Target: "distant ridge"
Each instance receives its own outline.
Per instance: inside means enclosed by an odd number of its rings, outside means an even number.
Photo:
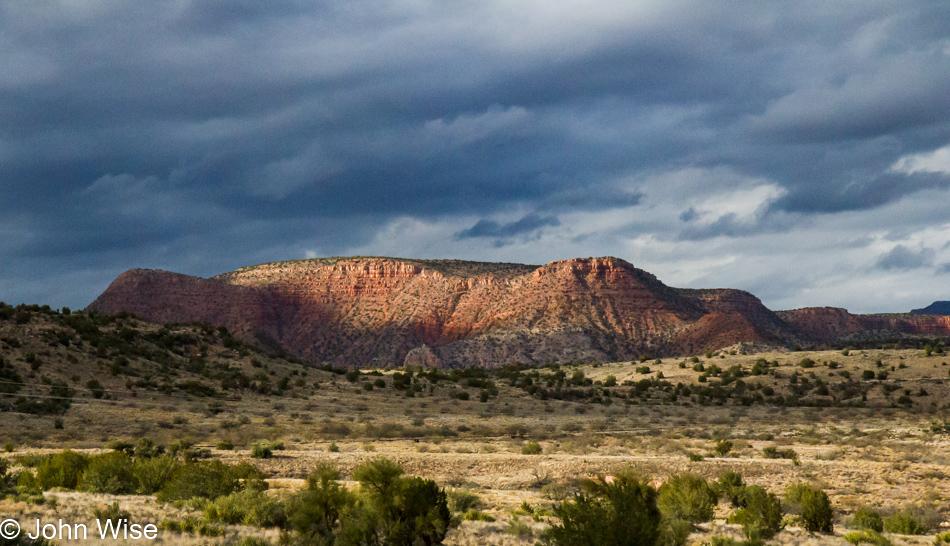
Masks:
[[[950,315],[950,301],[936,301],[925,308],[912,310],[911,313],[916,314],[948,315]]]
[[[166,323],[199,321],[227,327],[232,333],[260,344],[277,345],[310,362],[355,367],[398,366],[407,362],[446,367],[475,366],[492,367],[515,363],[616,361],[700,353],[745,342],[789,347],[833,343],[837,340],[924,334],[950,335],[950,317],[903,314],[887,315],[852,315],[845,310],[827,308],[772,312],[749,292],[732,289],[675,289],[622,259],[611,257],[570,259],[542,265],[369,257],[343,257],[277,262],[242,268],[207,279],[154,270],[129,270],[118,277],[88,308],[108,313],[131,312],[151,322]]]

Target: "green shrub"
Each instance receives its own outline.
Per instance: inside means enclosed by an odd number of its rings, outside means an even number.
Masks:
[[[339,471],[326,464],[320,464],[307,479],[307,486],[300,494],[291,500],[288,510],[290,524],[305,544],[333,544],[334,538],[341,533],[341,517],[354,507],[355,499],[353,495],[338,483]],[[346,520],[354,524],[363,521],[363,518],[356,517]]]
[[[622,471],[613,476],[609,482],[601,477],[597,480],[587,480],[581,484],[582,490],[571,499],[554,507],[554,514],[560,521],[547,530],[546,537],[552,544],[560,546],[586,544],[634,546],[655,544],[660,535],[661,514],[657,506],[657,492],[648,482],[631,471]]]
[[[719,496],[725,498],[731,503],[733,507],[742,507],[742,495],[745,485],[740,474],[732,471],[723,471],[720,475],[717,481],[713,486]]]
[[[233,450],[235,446],[232,441],[226,440],[222,440],[216,443],[216,449],[221,450]]]
[[[329,445],[328,446],[328,452],[339,452],[340,450],[338,446],[335,441],[331,441]]]
[[[688,537],[692,531],[693,527],[692,523],[684,520],[663,518],[660,527],[660,535],[657,542],[657,546],[685,546]]]
[[[938,533],[935,537],[934,546],[941,546],[945,544],[950,544],[950,531],[942,533]]]
[[[101,399],[105,394],[105,389],[97,379],[92,379],[86,382],[86,386],[89,390],[93,397],[97,399]]]
[[[847,533],[842,537],[846,542],[857,545],[860,544],[871,544],[877,546],[892,546],[891,542],[877,531],[869,530],[864,530],[860,531]]]
[[[752,485],[743,488],[740,502],[743,506],[730,515],[727,522],[742,525],[743,532],[750,541],[758,541],[767,540],[774,536],[782,527],[783,512],[780,501],[774,494],[768,493],[763,487]]]
[[[892,533],[908,535],[919,535],[926,534],[930,531],[929,527],[922,517],[913,510],[906,508],[883,518],[883,529],[888,532]]]
[[[801,516],[803,528],[809,532],[822,532],[829,533],[833,531],[833,511],[828,497],[826,493],[803,483],[789,485],[786,490],[785,499]]]
[[[255,444],[252,448],[250,454],[251,458],[264,459],[273,458],[273,453],[270,447],[262,444]]]
[[[43,490],[34,474],[30,471],[21,471],[16,476],[16,490],[19,495],[40,495],[42,498],[42,492]]]
[[[558,501],[563,501],[570,495],[573,489],[571,485],[565,481],[559,480],[543,485],[541,491],[542,496],[548,499]]]
[[[159,530],[168,531],[179,533],[185,533],[194,534],[206,537],[217,537],[224,536],[226,530],[223,526],[209,523],[192,517],[187,517],[180,521],[170,520],[164,520],[158,525]]]
[[[473,508],[467,511],[462,515],[462,519],[468,521],[478,521],[493,522],[497,520],[490,515],[484,513]]]
[[[420,541],[427,544],[440,543],[446,535],[451,516],[447,502],[446,493],[431,480],[404,477],[402,468],[396,463],[384,457],[356,466],[352,474],[353,479],[360,482],[360,491],[370,511],[378,517],[378,535],[383,537],[383,543],[400,544],[410,544]]]
[[[159,491],[158,500],[164,502],[179,500],[186,500],[197,497],[211,499],[232,493],[238,486],[238,481],[230,467],[216,460],[188,463],[180,467],[169,482]]]
[[[116,451],[91,457],[83,474],[81,482],[81,489],[92,492],[115,494],[132,494],[138,489],[132,460],[126,453]]]
[[[482,507],[482,501],[478,495],[462,489],[454,489],[447,492],[447,500],[450,511],[462,513],[472,510],[476,510]]]
[[[22,378],[14,366],[5,362],[0,356],[0,393],[11,394],[18,392],[22,386]]]
[[[361,483],[358,495],[349,492],[338,483],[338,471],[326,465],[319,467],[308,479],[308,486],[290,502],[290,523],[303,543],[330,544],[338,540],[343,543],[428,544],[440,543],[447,532],[450,516],[445,493],[430,480],[405,477],[399,465],[385,458],[379,458],[355,467],[352,477]]]
[[[786,459],[797,460],[798,458],[797,453],[791,448],[779,450],[774,446],[768,446],[763,449],[763,457],[770,459]]]
[[[56,487],[67,489],[76,489],[87,466],[89,461],[87,456],[68,450],[64,451],[46,458],[38,465],[36,477],[38,485],[45,491]]]
[[[190,440],[182,438],[172,443],[168,446],[168,454],[173,457],[178,457],[184,462],[190,462],[195,459],[196,450],[193,448],[194,444]],[[140,443],[145,442],[149,445],[151,445],[151,440],[145,438],[140,439]]]
[[[15,400],[14,405],[16,411],[23,413],[28,413],[38,415],[62,415],[67,412],[71,404],[73,393],[66,383],[60,380],[52,380],[49,384],[48,398],[42,399],[20,397]],[[59,423],[62,429],[62,420],[56,420],[53,424]]]
[[[157,457],[142,459],[136,459],[134,464],[133,471],[137,484],[137,492],[141,494],[154,494],[161,490],[172,478],[182,464],[170,456]]]
[[[243,491],[226,496],[222,496],[206,504],[203,510],[205,520],[211,523],[242,524],[262,528],[283,526],[287,519],[283,505],[275,499],[261,492],[255,491]]]
[[[714,450],[719,457],[723,457],[731,451],[733,447],[733,443],[730,441],[724,439],[720,439],[716,444]]]
[[[862,507],[856,511],[853,517],[852,524],[855,528],[863,530],[871,530],[879,533],[883,531],[883,521],[881,516],[875,511],[868,507]]]
[[[259,491],[258,492],[267,490],[270,487],[266,481],[267,475],[261,471],[255,466],[245,461],[243,461],[231,467],[231,471],[234,477],[241,480],[241,490]]]
[[[521,449],[521,453],[524,455],[534,455],[541,454],[543,451],[542,447],[538,442],[529,441],[522,444]]]
[[[157,457],[161,456],[165,451],[164,446],[157,445],[150,439],[146,437],[142,437],[138,441],[134,449],[134,455],[136,459],[143,459]],[[190,446],[190,442],[185,448],[185,442],[180,442],[176,445],[185,449]],[[174,456],[177,452],[177,450],[172,455]]]
[[[0,501],[4,498],[8,491],[13,491],[15,484],[14,476],[8,474],[8,465],[6,460],[0,459]]]
[[[679,519],[695,523],[711,521],[719,497],[703,478],[692,474],[684,473],[670,476],[659,488],[657,505],[664,516],[669,519]]]
[[[119,452],[123,452],[130,456],[134,455],[134,445],[130,442],[118,440],[113,440],[105,443],[104,448],[113,450]]]

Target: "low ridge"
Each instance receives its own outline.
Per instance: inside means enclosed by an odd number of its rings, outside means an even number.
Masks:
[[[910,312],[913,314],[922,314],[945,315],[950,315],[950,301],[935,301],[927,307],[919,309],[915,309]]]

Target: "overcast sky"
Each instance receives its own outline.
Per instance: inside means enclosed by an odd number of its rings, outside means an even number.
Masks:
[[[950,297],[950,3],[945,0],[768,2],[519,0],[474,1],[118,0],[0,0],[0,300],[84,308],[123,270],[145,266],[206,277],[255,263],[317,256],[370,255],[541,263],[574,257],[613,255],[627,260],[675,287],[737,287],[751,291],[773,309],[830,305],[861,312],[904,311]]]

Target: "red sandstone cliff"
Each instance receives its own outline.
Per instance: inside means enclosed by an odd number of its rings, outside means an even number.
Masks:
[[[879,339],[904,335],[950,335],[950,316],[916,314],[908,313],[860,315],[851,314],[846,309],[827,307],[798,309],[776,312],[778,316],[809,340],[826,343],[844,339]]]
[[[377,258],[319,259],[263,264],[205,279],[159,271],[131,270],[119,276],[89,308],[110,313],[130,311],[153,323],[203,321],[226,327],[242,337],[272,340],[306,360],[350,366],[399,365],[413,349],[412,359],[452,366],[493,366],[520,361],[528,363],[631,359],[641,355],[690,354],[746,341],[762,341],[786,345],[806,339],[823,340],[860,327],[824,321],[797,320],[798,310],[776,315],[751,294],[734,289],[692,290],[670,288],[648,273],[620,259],[607,257],[557,261],[540,267],[516,264]],[[821,333],[830,324],[832,334]],[[916,315],[923,325],[927,316]]]

